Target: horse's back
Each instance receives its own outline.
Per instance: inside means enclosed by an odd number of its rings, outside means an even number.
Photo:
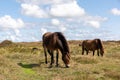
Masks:
[[[43,37],[43,45],[49,49],[54,50],[58,48],[58,42],[57,44],[58,40],[58,37],[56,33],[54,33],[48,32],[44,34]]]
[[[42,39],[43,39],[48,36],[52,34],[51,32],[46,32],[45,34],[44,32]]]
[[[97,45],[98,45],[95,39],[93,40],[84,40],[82,43],[82,47],[83,45],[85,49],[90,50],[96,50],[97,49]]]

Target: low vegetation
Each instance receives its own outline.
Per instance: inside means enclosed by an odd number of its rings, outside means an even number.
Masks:
[[[87,56],[86,54],[82,55],[81,54],[81,46],[81,41],[69,41],[70,50],[71,58],[71,66],[70,68],[66,68],[61,59],[61,55],[60,53],[59,62],[59,67],[55,67],[55,65],[51,68],[49,68],[49,64],[45,64],[44,61],[44,54],[42,46],[42,42],[22,42],[16,43],[8,40],[4,40],[6,41],[1,42],[0,47],[0,80],[120,80],[120,42],[118,41],[107,41],[103,42],[105,53],[103,57],[99,56],[99,58],[96,53],[95,56],[92,56],[92,52],[90,52]],[[48,59],[50,63],[50,57],[48,54]]]

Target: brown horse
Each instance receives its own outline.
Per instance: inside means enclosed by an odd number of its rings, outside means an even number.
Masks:
[[[64,63],[67,68],[69,67],[70,59],[69,47],[67,41],[65,37],[61,32],[57,32],[51,33],[52,32],[48,32],[44,34],[42,38],[43,40],[43,45],[45,56],[45,61],[47,65],[47,52],[50,54],[51,58],[50,68],[51,67],[52,67],[53,62],[54,64],[54,58],[53,51],[57,50],[55,51],[57,52],[56,59],[56,66],[58,66],[58,58],[59,52],[58,54],[59,50],[58,52],[59,49],[62,54],[62,59]]]
[[[95,39],[93,40],[84,40],[82,43],[82,54],[83,56],[84,52],[85,49],[87,56],[89,52],[90,51],[88,50],[93,51],[93,57],[96,49],[97,50],[97,54],[99,57],[99,50],[102,57],[104,53],[104,51],[103,46],[101,40],[99,39]]]

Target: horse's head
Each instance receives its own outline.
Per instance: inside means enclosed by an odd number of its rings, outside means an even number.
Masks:
[[[102,57],[104,53],[104,49],[100,49],[100,53]]]
[[[70,53],[66,52],[68,53],[65,53],[63,60],[67,69],[68,68],[70,67]]]

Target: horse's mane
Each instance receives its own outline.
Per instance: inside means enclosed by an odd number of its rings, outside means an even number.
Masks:
[[[103,47],[102,43],[100,39],[95,39],[97,40],[99,45],[97,46],[101,49],[103,49]]]
[[[57,37],[61,40],[63,47],[64,51],[69,53],[70,51],[69,52],[69,47],[66,39],[64,35],[60,32],[54,32],[59,36]]]

